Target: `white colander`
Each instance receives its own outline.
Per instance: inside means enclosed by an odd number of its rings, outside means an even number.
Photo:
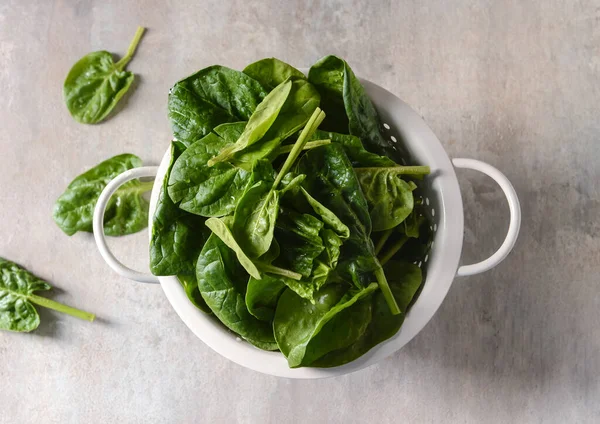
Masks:
[[[197,309],[188,299],[181,285],[175,276],[159,277],[133,270],[120,263],[108,249],[103,230],[103,217],[109,198],[121,185],[130,180],[142,177],[156,177],[150,204],[150,226],[166,170],[170,161],[170,148],[165,154],[159,167],[141,167],[124,172],[109,183],[98,200],[93,219],[93,231],[99,251],[110,267],[119,274],[132,280],[149,283],[160,283],[169,301],[182,320],[201,340],[221,355],[245,367],[271,375],[294,378],[320,378],[346,374],[376,363],[400,349],[421,331],[437,310],[445,297],[455,276],[467,276],[487,271],[500,263],[513,248],[519,232],[521,217],[518,197],[512,185],[502,173],[488,164],[472,159],[457,158],[450,160],[439,141],[420,116],[401,100],[388,91],[366,80],[362,80],[366,90],[376,107],[384,124],[385,135],[393,146],[402,139],[403,149],[408,151],[414,164],[431,166],[431,174],[420,183],[421,193],[435,237],[429,254],[419,266],[426,268],[426,279],[422,291],[410,310],[399,332],[392,338],[378,345],[357,360],[339,367],[325,369],[313,368],[290,369],[281,353],[260,350],[241,340],[214,319]],[[490,257],[476,264],[459,266],[463,239],[463,205],[454,167],[474,169],[488,175],[499,184],[507,198],[510,212],[510,222],[507,236],[498,250]]]

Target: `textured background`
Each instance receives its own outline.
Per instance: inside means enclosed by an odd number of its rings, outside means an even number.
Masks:
[[[42,310],[42,326],[33,334],[0,333],[0,421],[52,423],[101,422],[235,422],[248,423],[313,422],[598,422],[600,418],[600,298],[599,294],[600,209],[600,1],[551,0],[519,1],[466,0],[451,2],[391,1],[189,1],[63,1],[0,0],[0,256],[11,258],[55,284],[55,299],[96,312],[100,319],[92,324]],[[171,136],[165,112],[167,91],[176,80],[214,62],[238,68],[265,56],[275,56],[302,67],[331,52],[346,57],[356,72],[400,96],[424,116],[451,156],[473,157],[496,165],[511,179],[521,198],[524,225],[514,252],[497,268],[479,276],[456,280],[443,306],[424,330],[408,346],[382,363],[349,376],[321,381],[291,381],[257,374],[223,359],[198,340],[177,317],[159,287],[139,285],[116,276],[103,262],[89,233],[66,237],[50,218],[53,202],[74,176],[109,156],[127,151],[138,154],[147,164],[158,164]],[[86,53],[102,48],[123,55],[138,24],[149,28],[129,69],[138,74],[137,87],[127,98],[120,113],[97,127],[73,122],[62,101],[62,82],[72,64]],[[460,170],[467,224],[463,263],[483,258],[500,244],[507,227],[508,209],[498,188],[486,177]],[[141,269],[147,266],[147,232],[112,241],[122,261]]]

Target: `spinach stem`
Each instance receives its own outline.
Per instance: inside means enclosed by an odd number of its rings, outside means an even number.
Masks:
[[[330,144],[332,140],[328,139],[324,139],[322,140],[317,140],[309,142],[307,142],[303,149],[304,150],[309,150],[323,145]],[[291,152],[293,145],[291,144],[289,145],[285,145],[278,148],[275,153],[278,155]]]
[[[375,172],[384,170],[393,172],[397,174],[414,175],[426,175],[430,173],[430,166],[396,166],[394,167],[375,167],[355,168],[355,172]]]
[[[391,228],[383,232],[375,247],[375,255],[378,255],[381,250],[382,249],[392,233],[394,229],[395,228]]]
[[[256,263],[257,267],[260,271],[283,276],[291,279],[298,280],[302,279],[302,275],[293,271],[277,267],[269,264],[261,263]]]
[[[292,166],[293,164],[304,148],[308,140],[314,133],[325,117],[325,113],[318,107],[317,107],[306,124],[297,140],[294,144],[290,152],[278,174],[272,188],[276,188],[282,179]]]
[[[94,321],[95,315],[57,302],[50,299],[33,294],[29,294],[27,297],[30,301],[38,305],[63,313],[85,320],[90,321]]]
[[[400,309],[387,282],[383,268],[379,267],[375,272],[376,279],[392,315],[397,315],[401,313]]]
[[[404,236],[396,242],[379,260],[382,266],[386,264],[397,252],[401,249],[408,239],[408,236]]]
[[[133,39],[129,47],[125,56],[118,61],[115,65],[117,69],[122,70],[129,62],[132,58],[138,45],[145,30],[145,27],[138,27],[135,34]]]

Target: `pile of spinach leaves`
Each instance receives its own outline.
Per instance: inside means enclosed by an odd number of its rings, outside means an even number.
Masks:
[[[429,170],[428,166],[400,166],[409,158],[402,158],[384,137],[377,111],[348,64],[336,56],[326,56],[312,67],[307,75],[275,58],[264,59],[247,66],[242,72],[217,65],[205,68],[175,84],[169,93],[168,114],[174,133],[171,162],[164,179],[153,221],[150,253],[151,271],[156,275],[177,275],[192,303],[200,309],[215,315],[226,327],[257,348],[282,351],[291,366],[335,367],[350,362],[397,333],[424,279],[420,268],[415,264],[426,255],[430,244],[429,227],[414,192]]]

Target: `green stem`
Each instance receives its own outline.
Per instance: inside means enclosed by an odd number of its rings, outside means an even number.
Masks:
[[[392,315],[397,315],[401,313],[400,309],[387,282],[383,268],[378,268],[375,272],[376,279]]]
[[[144,32],[146,28],[142,27],[138,27],[135,34],[133,39],[129,47],[125,56],[115,64],[117,69],[122,70],[128,63],[132,58]]]
[[[397,252],[401,249],[408,239],[408,236],[404,236],[396,242],[379,260],[382,266],[386,264]]]
[[[302,275],[293,271],[277,267],[269,264],[261,263],[256,263],[257,269],[258,267],[260,271],[264,272],[282,276],[299,281],[302,277]]]
[[[394,228],[391,228],[383,232],[375,247],[375,253],[377,256],[393,232]]]
[[[317,140],[309,142],[307,142],[303,149],[304,150],[308,150],[324,145],[330,144],[332,140],[328,139],[323,139],[325,140]],[[293,145],[291,144],[289,145],[285,145],[278,148],[274,154],[279,155],[291,152]]]
[[[385,170],[393,172],[400,175],[402,174],[409,175],[426,175],[430,173],[430,166],[397,166],[395,167],[375,167],[355,168],[355,172],[375,172]]]
[[[94,321],[95,315],[57,302],[44,297],[38,296],[34,294],[28,294],[27,299],[36,304],[53,310],[73,316],[82,319],[89,321]]]
[[[276,188],[284,176],[290,169],[309,139],[314,133],[325,117],[325,113],[318,107],[317,107],[306,124],[297,140],[294,144],[291,151],[278,174],[274,183],[273,187]]]

